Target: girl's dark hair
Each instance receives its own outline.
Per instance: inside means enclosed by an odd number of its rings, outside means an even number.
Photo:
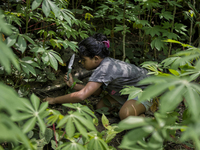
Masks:
[[[85,56],[92,58],[95,56],[101,56],[99,57],[104,58],[108,56],[109,56],[110,52],[106,46],[103,42],[103,41],[107,41],[107,40],[106,36],[103,35],[99,33],[97,33],[92,36],[85,39],[80,42],[78,46],[79,48],[79,53],[80,57]]]

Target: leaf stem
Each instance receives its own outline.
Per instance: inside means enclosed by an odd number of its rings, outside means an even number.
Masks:
[[[53,124],[53,128],[55,141],[56,143],[56,147],[58,147],[58,145],[56,137],[55,124]]]

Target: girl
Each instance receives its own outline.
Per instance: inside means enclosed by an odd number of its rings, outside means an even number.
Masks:
[[[103,107],[108,107],[104,104],[103,99],[107,100],[112,104],[118,104],[122,105],[122,106],[119,112],[119,116],[121,120],[126,118],[129,116],[139,116],[143,114],[148,110],[151,105],[151,103],[147,101],[141,103],[137,102],[138,98],[137,97],[131,100],[127,100],[128,96],[120,95],[120,90],[122,90],[125,85],[134,86],[138,87],[137,84],[139,81],[147,77],[147,70],[125,62],[108,57],[110,53],[108,49],[110,45],[109,40],[104,35],[100,34],[96,34],[91,37],[89,37],[79,43],[79,54],[81,58],[81,62],[85,69],[90,70],[94,70],[88,82],[85,86],[81,84],[77,84],[73,87],[77,92],[54,98],[47,98],[44,100],[49,102],[49,104],[76,103],[80,102],[92,95],[98,95],[102,92],[102,88],[106,90],[109,94],[102,98],[96,106],[96,110]],[[69,81],[66,75],[64,79],[67,85],[71,87],[74,81],[71,74],[69,74]],[[145,89],[144,86],[139,88]]]

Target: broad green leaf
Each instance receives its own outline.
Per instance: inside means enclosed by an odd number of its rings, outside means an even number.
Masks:
[[[20,34],[18,37],[18,41],[17,42],[19,46],[19,50],[23,53],[24,53],[27,47],[26,41]]]
[[[40,106],[40,101],[38,97],[33,93],[30,98],[33,106],[36,112],[37,110],[38,112],[39,104]]]
[[[198,117],[200,113],[199,106],[200,108],[200,100],[199,102],[200,97],[198,93],[197,94],[196,90],[194,90],[191,86],[187,86],[187,92],[185,96],[186,100],[188,104],[189,110],[192,115],[193,119],[199,118]]]
[[[37,9],[35,8],[39,7],[42,2],[42,0],[34,0],[32,4],[32,10]]]
[[[42,58],[42,60],[44,64],[48,64],[49,62],[49,57],[46,52],[44,52],[41,58]]]
[[[46,126],[44,122],[40,116],[37,116],[37,118],[39,125],[40,129],[44,135],[46,128]]]
[[[35,111],[34,110],[31,104],[28,100],[23,98],[22,100],[21,98],[21,101],[26,108],[28,108],[29,111],[27,112],[31,113]]]
[[[21,63],[21,64],[23,71],[27,74],[29,74],[30,71],[34,76],[37,76],[35,69],[30,65],[24,62]]]
[[[6,42],[7,46],[9,47],[13,46],[16,42],[18,35],[16,34],[12,34],[11,36],[7,37]]]
[[[87,132],[85,128],[85,126],[83,126],[83,124],[77,120],[75,119],[74,118],[74,123],[77,129],[83,136],[87,138]],[[85,124],[84,123],[84,125],[85,125]]]
[[[73,119],[70,117],[67,122],[65,128],[66,133],[70,139],[71,138],[74,136],[75,132],[75,127],[73,123]]]
[[[11,71],[11,62],[19,71],[20,69],[20,67],[18,61],[15,56],[11,49],[3,42],[0,40],[0,45],[1,49],[0,50],[1,54],[0,57],[0,61],[1,65],[5,67],[6,72],[10,73]]]
[[[25,133],[26,133],[30,131],[34,128],[37,118],[35,117],[32,118],[26,121],[22,128],[24,134]]]
[[[152,50],[154,48],[156,48],[159,52],[163,47],[164,49],[164,44],[160,38],[158,37],[159,38],[155,38],[151,43]]]
[[[78,113],[76,111],[74,114],[73,112],[74,118],[75,118],[81,122],[81,124],[83,124],[87,129],[91,130],[96,131],[96,129],[93,124],[93,123],[88,120],[87,120]]]
[[[179,76],[179,72],[175,70],[171,69],[168,70],[174,75],[177,76]]]
[[[40,106],[39,111],[37,112],[41,113],[46,110],[48,106],[48,102],[43,102]]]
[[[14,121],[20,121],[25,120],[29,118],[33,117],[33,115],[29,113],[16,113],[16,114],[11,116],[11,119]]]
[[[143,92],[141,88],[137,88],[133,86],[128,86],[126,87],[119,92],[123,95],[125,95],[129,94],[128,100],[133,99],[138,96],[139,98],[141,96],[142,92]]]
[[[138,117],[132,116],[130,116],[120,122],[119,125],[118,125],[120,129],[128,130],[131,129],[143,126],[148,125],[148,122],[146,122],[150,119],[148,118]]]
[[[45,52],[45,49],[40,47],[35,47],[29,51],[37,53],[41,52]]]
[[[183,95],[185,92],[185,86],[183,85],[181,85],[177,87],[171,91],[168,92],[161,97],[160,102],[160,107],[159,111],[164,114],[171,111],[175,109],[182,100]]]
[[[10,35],[12,32],[13,31],[9,28],[8,23],[7,25],[4,19],[4,16],[2,10],[0,10],[0,23],[1,21],[0,27],[2,32],[8,35]]]
[[[63,64],[63,61],[60,56],[59,56],[53,52],[48,52],[55,57],[59,62]]]
[[[129,148],[137,144],[138,140],[139,140],[148,136],[149,134],[149,133],[144,131],[144,130],[141,129],[143,128],[138,128],[134,129],[128,132],[123,138],[121,143],[119,147],[121,148],[125,148],[129,147]],[[149,128],[152,128],[152,132],[153,130],[153,128],[151,127]]]
[[[36,44],[31,38],[24,34],[20,35],[22,36],[32,44],[35,46],[36,46]]]
[[[63,9],[60,11],[64,18],[69,24],[71,27],[71,19],[70,18]]]
[[[109,121],[103,113],[102,118],[102,120],[101,118],[103,126],[104,126],[106,129],[108,125],[109,127]]]
[[[57,125],[57,128],[61,127],[63,125],[68,121],[71,116],[72,115],[67,115],[62,119],[61,119]]]
[[[176,84],[178,83],[176,82],[167,82],[169,83],[166,83],[162,84],[164,83],[159,84],[151,85],[146,88],[142,94],[142,95],[139,100],[140,101],[142,101],[154,98],[154,97],[158,96],[169,89],[170,87],[175,85]]]
[[[94,147],[95,139],[93,139],[95,138],[91,139],[87,145],[87,149],[89,150],[92,149],[90,150],[94,149]]]
[[[55,13],[54,14],[57,18],[59,15],[59,9],[56,4],[55,4],[51,1],[50,0],[48,1],[50,8],[51,6],[51,10]]]
[[[48,53],[48,56],[50,61],[50,65],[56,70],[57,70],[58,66],[57,60],[55,58],[51,53]]]
[[[46,17],[48,17],[50,12],[50,7],[48,1],[50,0],[43,0],[42,7],[42,9]]]

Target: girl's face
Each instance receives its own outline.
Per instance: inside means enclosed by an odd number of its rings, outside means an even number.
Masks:
[[[104,59],[102,59],[98,56],[95,56],[92,58],[85,56],[83,56],[81,60],[81,63],[86,70],[92,70],[99,66],[100,62]]]

